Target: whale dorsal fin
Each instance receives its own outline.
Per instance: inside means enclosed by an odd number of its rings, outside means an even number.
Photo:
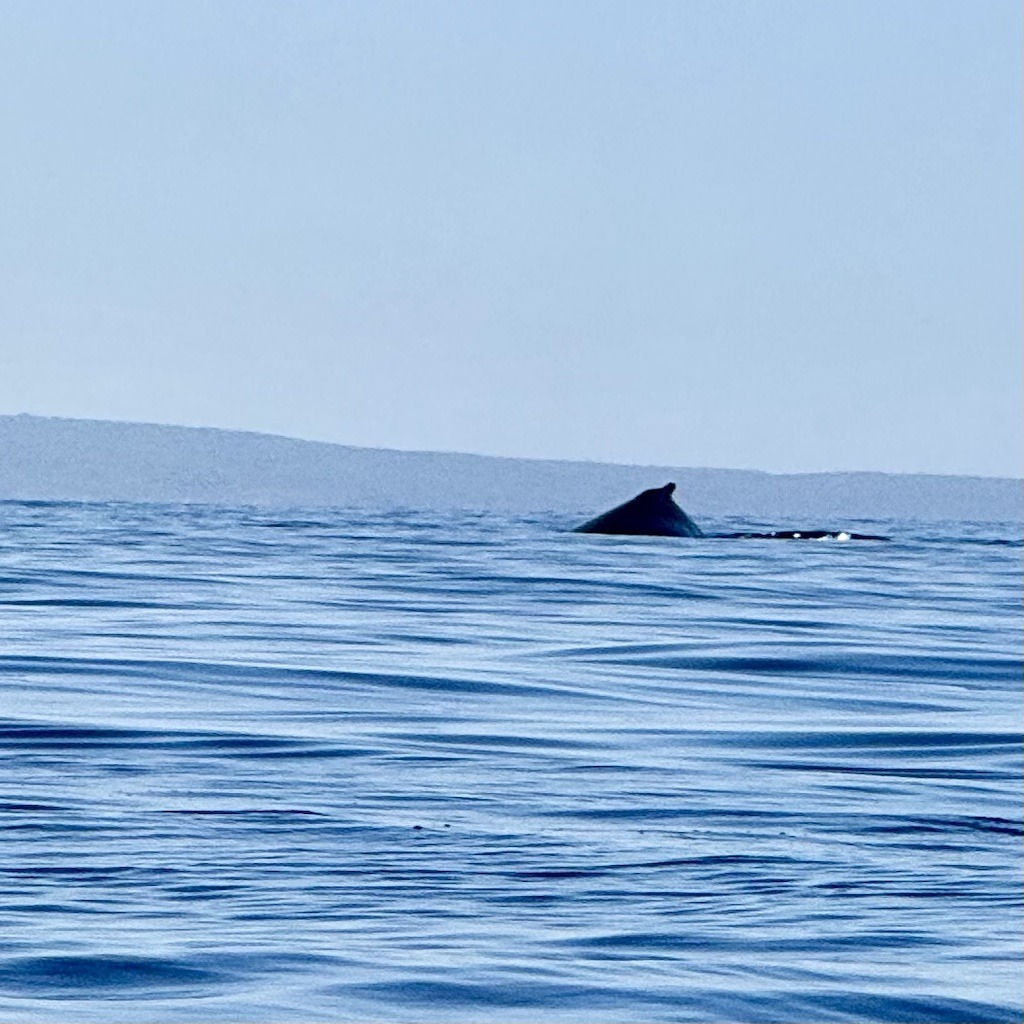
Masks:
[[[688,537],[699,537],[703,535],[700,529],[671,498],[677,486],[673,481],[664,485],[645,490],[632,499],[589,521],[576,528],[577,532],[635,535]]]

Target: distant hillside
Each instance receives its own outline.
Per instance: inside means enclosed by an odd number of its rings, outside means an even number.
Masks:
[[[471,508],[522,511],[556,510],[591,514],[630,497],[639,490],[675,479],[683,506],[696,515],[749,515],[772,520],[806,517],[1020,520],[1023,481],[1019,479],[870,473],[774,474],[747,471],[502,458],[464,454],[360,448],[240,431],[18,415],[0,417],[0,499],[108,500],[289,506],[332,506],[428,508]]]

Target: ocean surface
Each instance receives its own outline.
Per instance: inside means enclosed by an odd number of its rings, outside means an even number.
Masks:
[[[0,1017],[4,1021],[845,1022],[1018,1022],[1021,1018],[1021,529],[1019,524],[874,522],[768,523],[733,518],[701,525],[724,530],[825,526],[891,534],[893,542],[686,540],[575,535],[566,516],[231,509],[179,506],[6,502],[0,504]]]

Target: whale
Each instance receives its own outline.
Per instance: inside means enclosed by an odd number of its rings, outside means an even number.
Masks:
[[[675,501],[672,496],[677,486],[671,482],[662,486],[643,491],[635,497],[574,528],[573,532],[618,535],[683,537],[691,538],[787,540],[858,540],[889,541],[888,537],[841,530],[809,529],[709,534],[705,534],[696,523]]]
[[[574,532],[606,534],[684,537],[692,538],[705,536],[700,528],[672,498],[676,485],[670,482],[661,487],[646,490],[628,501],[576,527]]]
[[[891,541],[889,537],[880,535],[864,534],[843,530],[806,529],[795,531],[790,530],[765,532],[747,532],[716,534],[712,535],[718,539],[756,539],[779,540],[815,540],[830,539],[843,541],[850,540]]]

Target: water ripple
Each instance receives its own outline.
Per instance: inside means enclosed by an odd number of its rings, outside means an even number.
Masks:
[[[1021,879],[1020,542],[1017,524],[857,523],[895,538],[890,545],[708,543],[573,535],[563,517],[0,502],[0,821],[7,855],[0,864],[0,1018],[13,1021],[461,1021],[1004,1022],[1020,1020]],[[748,532],[764,525],[735,519],[712,528]]]

